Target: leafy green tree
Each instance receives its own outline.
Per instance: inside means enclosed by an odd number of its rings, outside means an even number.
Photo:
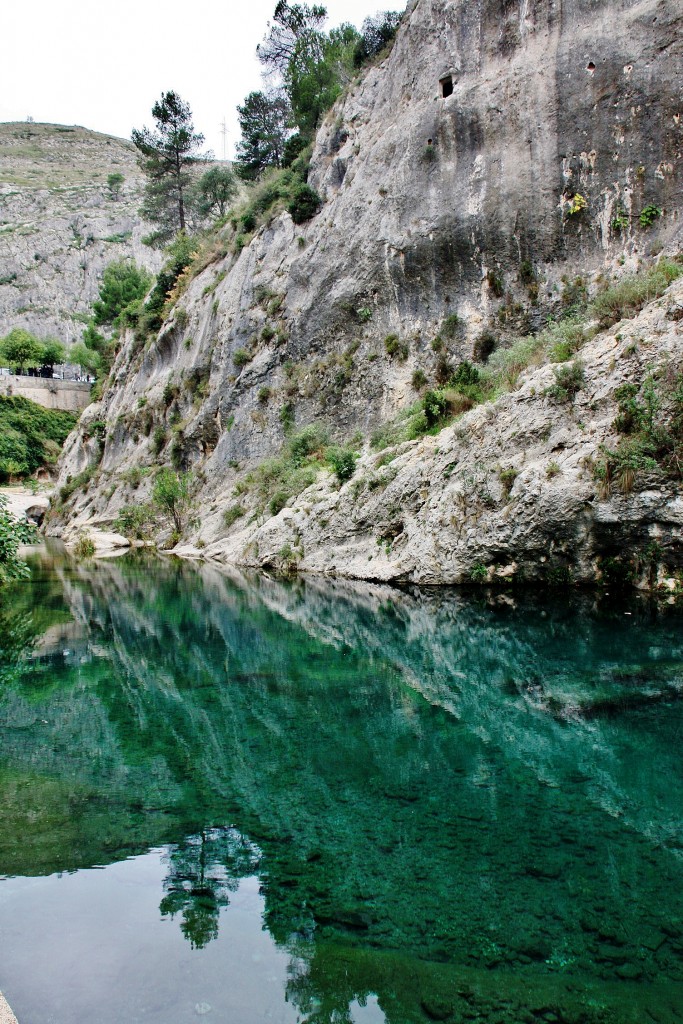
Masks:
[[[222,218],[225,214],[237,191],[237,185],[233,171],[229,167],[215,166],[204,173],[196,185],[197,199],[197,206],[200,216],[206,217],[216,213]]]
[[[266,168],[281,166],[285,152],[289,120],[291,112],[289,103],[286,97],[279,93],[269,94],[259,91],[249,93],[242,105],[237,108],[242,139],[237,145],[237,155],[236,168],[240,177],[247,180],[256,180]]]
[[[119,172],[113,172],[108,175],[107,180],[107,184],[111,198],[115,201],[117,201],[120,195],[121,189],[125,179],[123,174]]]
[[[402,16],[401,12],[386,11],[379,12],[373,17],[366,18],[363,23],[360,37],[354,49],[354,64],[357,68],[380,53],[394,38],[400,24]]]
[[[99,298],[93,304],[93,321],[95,325],[112,325],[123,310],[131,303],[144,297],[151,284],[151,276],[131,260],[119,260],[111,263],[105,268],[99,291]]]
[[[174,525],[174,529],[178,536],[182,535],[187,520],[187,516],[192,506],[192,487],[193,479],[191,473],[183,473],[179,474],[168,468],[163,468],[160,472],[155,481],[152,494],[152,501],[160,510],[171,518]]]
[[[101,353],[88,346],[83,342],[77,342],[71,348],[69,354],[69,361],[97,375],[103,369],[103,361]]]
[[[64,363],[66,358],[66,354],[64,346],[58,339],[48,338],[41,344],[40,363],[42,368],[52,373],[54,365]]]
[[[147,239],[148,243],[160,247],[167,243],[178,231],[185,231],[187,226],[186,198],[191,185],[189,168],[200,160],[198,152],[204,141],[204,136],[195,132],[190,107],[173,91],[165,92],[151,110],[157,126],[155,131],[146,127],[132,130],[132,140],[139,153],[139,164],[147,178],[140,215],[158,227]]]
[[[327,9],[322,5],[290,4],[285,0],[278,0],[267,36],[257,48],[257,57],[270,73],[276,72],[284,79],[298,48],[303,44],[311,49],[319,45],[321,37],[321,29],[327,17]]]
[[[23,373],[30,368],[34,368],[41,364],[42,347],[39,341],[29,332],[22,328],[13,328],[0,343],[0,354],[4,362],[15,372]]]
[[[310,141],[323,113],[331,106],[350,77],[353,69],[354,51],[361,37],[352,25],[346,24],[326,34],[321,30],[328,13],[322,5],[289,4],[284,0],[278,0],[267,37],[257,49],[258,58],[270,74],[278,76],[282,82],[292,110],[292,121],[306,141]]]

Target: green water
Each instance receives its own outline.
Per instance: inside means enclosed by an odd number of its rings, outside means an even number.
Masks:
[[[81,565],[44,552],[34,559],[32,581],[13,587],[0,611],[0,984],[22,1024],[207,1021],[396,1024],[434,1020],[487,1022],[670,1022],[683,1020],[683,621],[680,610],[612,597],[481,595],[311,581],[283,582],[150,559]]]

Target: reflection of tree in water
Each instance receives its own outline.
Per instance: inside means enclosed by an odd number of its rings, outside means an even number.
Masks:
[[[353,961],[346,958],[343,951],[336,949],[330,957],[330,951],[311,946],[308,951],[300,947],[290,960],[285,998],[301,1012],[303,1024],[356,1024],[351,1005],[355,1002],[363,1008],[372,992],[372,987],[367,985],[365,978],[359,978]]]
[[[204,829],[200,834],[188,837],[180,844],[172,848],[168,856],[169,872],[164,882],[164,896],[160,904],[161,916],[181,914],[180,930],[194,948],[201,949],[218,936],[219,910],[229,904],[229,894],[237,890],[240,879],[254,874],[258,867],[260,856],[258,849],[236,830],[231,828]]]
[[[7,683],[12,682],[19,676],[22,663],[33,651],[39,632],[34,624],[33,617],[29,612],[23,610],[17,611],[6,606],[0,606],[0,683]]]

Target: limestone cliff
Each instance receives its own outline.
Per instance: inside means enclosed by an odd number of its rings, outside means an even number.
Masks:
[[[410,6],[390,56],[351,86],[319,130],[308,180],[326,200],[316,218],[297,226],[285,211],[273,217],[243,250],[235,246],[191,280],[161,331],[143,350],[132,336],[125,341],[101,405],[93,407],[67,448],[60,482],[85,471],[92,479],[54,526],[112,521],[122,504],[140,500],[150,482],[139,470],[166,461],[195,472],[202,520],[189,537],[211,556],[255,564],[275,564],[286,550],[302,568],[351,576],[441,582],[462,580],[473,571],[547,579],[550,571],[594,579],[597,558],[638,551],[655,540],[667,553],[669,574],[680,562],[681,507],[677,484],[659,480],[644,493],[600,499],[589,468],[602,442],[614,440],[615,389],[626,380],[644,381],[651,365],[671,373],[680,364],[679,285],[624,328],[596,336],[582,351],[586,381],[575,404],[555,403],[546,393],[554,378],[551,366],[532,370],[512,393],[475,409],[437,436],[407,443],[378,460],[366,444],[370,431],[416,400],[415,370],[430,384],[439,379],[439,362],[482,356],[482,341],[503,348],[517,336],[536,331],[575,296],[680,246],[681,150],[681,11],[671,2],[452,2],[420,0]],[[295,429],[318,421],[341,441],[362,434],[363,456],[353,479],[339,490],[329,472],[275,515],[250,495],[244,473],[281,449],[293,419]],[[108,429],[99,466],[87,423],[104,418]],[[234,491],[243,492],[244,517],[227,527],[223,513],[235,505]]]
[[[0,337],[18,325],[42,337],[53,336],[67,343],[79,340],[97,294],[103,269],[112,260],[131,257],[151,270],[159,269],[159,255],[140,243],[146,229],[136,212],[141,200],[142,177],[136,163],[134,147],[129,142],[79,127],[29,123],[0,123]],[[124,177],[120,189],[113,191],[107,184],[108,175],[117,173]]]

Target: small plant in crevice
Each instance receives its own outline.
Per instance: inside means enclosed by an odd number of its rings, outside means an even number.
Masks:
[[[483,364],[487,363],[489,358],[495,350],[497,345],[497,339],[495,335],[487,331],[481,334],[475,341],[473,347],[473,360]]]
[[[253,355],[244,348],[238,348],[233,354],[232,360],[234,365],[237,369],[241,369],[253,360]]]
[[[95,555],[96,549],[95,544],[91,536],[87,533],[83,532],[78,537],[72,549],[74,555],[77,559],[82,560],[91,558]]]
[[[224,525],[229,528],[239,519],[243,517],[246,513],[246,509],[240,504],[235,504],[224,510],[223,519]]]
[[[153,432],[152,445],[152,450],[155,457],[159,455],[165,446],[167,437],[166,430],[160,425],[158,425]]]
[[[502,298],[505,292],[504,283],[502,277],[497,271],[491,269],[487,271],[486,278],[487,284],[495,298]]]
[[[279,419],[285,433],[289,433],[293,428],[295,421],[295,408],[293,402],[286,402],[281,407],[279,411]]]
[[[445,317],[441,325],[439,332],[439,336],[452,340],[457,336],[462,325],[462,322],[457,313],[452,313]]]
[[[520,472],[516,468],[512,467],[502,468],[500,466],[497,472],[501,485],[504,501],[509,498],[512,488]]]
[[[583,364],[580,360],[574,360],[571,364],[554,369],[555,382],[547,391],[548,396],[558,403],[571,403],[584,386],[585,380],[585,372]]]
[[[575,193],[571,199],[567,211],[570,216],[576,216],[586,209],[588,205],[586,198],[581,193]]]
[[[395,334],[389,334],[384,341],[384,346],[387,353],[391,358],[396,357],[401,361],[405,361],[408,356],[408,343],[400,338]]]
[[[471,567],[469,575],[471,582],[480,584],[488,581],[488,570],[486,566],[480,562]]]
[[[418,391],[427,385],[428,379],[423,370],[418,368],[413,373],[411,379],[411,385],[413,389]]]
[[[617,206],[611,221],[611,229],[616,234],[625,234],[628,230],[630,221],[626,211],[622,206]]]
[[[649,228],[663,213],[662,209],[652,204],[647,204],[641,211],[639,215],[639,225],[644,228]]]

